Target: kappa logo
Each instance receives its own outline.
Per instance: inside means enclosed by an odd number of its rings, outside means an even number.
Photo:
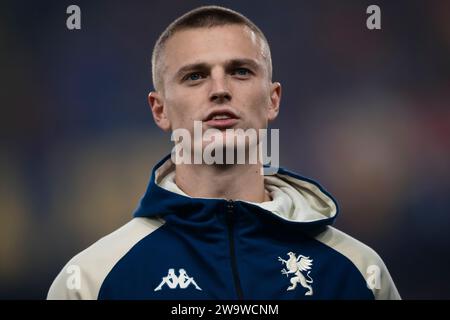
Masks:
[[[286,277],[292,276],[290,280],[291,286],[287,287],[287,291],[294,290],[297,286],[298,282],[299,283],[308,290],[305,294],[305,296],[309,296],[313,295],[313,290],[311,284],[313,283],[313,279],[309,276],[313,260],[308,257],[301,255],[296,258],[296,254],[292,252],[288,252],[287,254],[289,258],[287,261],[278,256],[278,261],[282,262],[286,266],[287,270],[284,267],[281,271],[282,274],[286,275]],[[306,279],[302,272],[306,272],[307,271],[306,276],[310,279]]]
[[[181,268],[179,270],[179,276],[177,277],[175,273],[175,269],[171,268],[168,271],[168,275],[164,277],[163,277],[161,282],[154,290],[154,291],[158,291],[162,289],[163,285],[166,284],[170,289],[174,289],[178,287],[178,286],[182,289],[186,289],[190,284],[194,285],[196,289],[202,291],[202,289],[198,286],[193,277],[189,277],[186,272],[185,269]]]

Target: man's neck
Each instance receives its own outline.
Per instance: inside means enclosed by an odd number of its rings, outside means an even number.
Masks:
[[[270,197],[266,191],[264,185],[264,177],[261,173],[261,165],[195,165],[181,164],[176,166],[175,182],[180,189],[191,197],[208,198],[222,198],[236,200],[241,200],[258,203],[270,201]]]

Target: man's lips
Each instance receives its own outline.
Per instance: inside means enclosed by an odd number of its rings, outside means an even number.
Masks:
[[[219,129],[225,129],[233,127],[238,121],[240,119],[234,118],[228,118],[226,119],[211,119],[204,122],[210,127],[211,127]]]
[[[213,108],[205,118],[204,123],[208,126],[214,128],[221,129],[225,129],[230,128],[235,125],[239,121],[239,117],[233,109],[229,107],[223,107],[219,108]]]

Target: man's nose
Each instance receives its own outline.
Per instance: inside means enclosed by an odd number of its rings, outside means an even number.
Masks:
[[[225,103],[231,100],[232,99],[232,95],[230,90],[228,86],[226,76],[222,74],[218,75],[212,76],[212,82],[210,96],[210,100],[213,102],[220,104]]]

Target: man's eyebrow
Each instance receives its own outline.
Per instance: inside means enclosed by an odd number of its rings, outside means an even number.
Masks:
[[[239,58],[237,59],[232,59],[228,61],[227,61],[226,65],[230,68],[243,66],[246,65],[254,69],[259,70],[260,68],[260,64],[254,60],[253,59],[243,58]]]
[[[180,77],[186,73],[190,71],[199,70],[205,70],[209,68],[210,66],[209,64],[205,63],[191,63],[193,64],[188,64],[181,67],[175,74],[175,78],[179,78]]]

